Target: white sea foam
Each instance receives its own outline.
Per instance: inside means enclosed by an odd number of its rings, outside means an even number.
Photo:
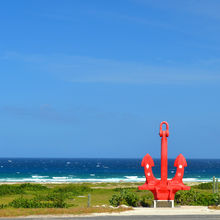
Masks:
[[[141,178],[137,176],[123,176],[127,179],[123,179],[123,181],[130,182],[140,182],[145,181],[145,177]]]
[[[48,178],[50,176],[42,176],[36,175],[32,175],[32,178],[37,179]]]
[[[58,179],[63,180],[68,179],[68,177],[52,177],[53,179],[60,180]]]
[[[27,178],[0,178],[0,182],[31,182],[42,183],[40,182],[47,183],[53,183],[72,182],[116,182],[114,183],[121,182],[143,182],[145,181],[145,177],[131,176],[125,176],[121,178],[75,178],[68,176],[70,177],[54,177],[50,178],[47,176],[36,176],[38,175]],[[183,181],[186,182],[208,182],[212,181],[212,179],[208,179],[188,178],[183,178]]]
[[[186,182],[209,182],[213,180],[211,179],[205,179],[191,178],[183,178],[183,181]]]
[[[125,178],[130,179],[135,179],[139,177],[137,176],[124,176]]]

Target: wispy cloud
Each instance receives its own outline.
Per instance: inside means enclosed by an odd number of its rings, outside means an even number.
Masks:
[[[142,5],[155,7],[167,10],[168,9],[176,10],[180,12],[180,11],[184,12],[188,12],[192,14],[199,15],[220,19],[219,8],[220,10],[220,2],[217,0],[211,0],[213,1],[202,0],[198,1],[194,0],[184,1],[180,1],[170,0],[166,1],[160,0],[162,1],[148,0],[149,1],[143,0],[131,0],[131,1]]]
[[[142,121],[143,119],[139,116],[135,114],[126,112],[114,111],[106,111],[95,108],[83,106],[77,106],[66,108],[60,108],[59,110],[49,104],[45,104],[38,106],[30,106],[32,107],[24,106],[20,106],[10,105],[0,106],[0,113],[3,115],[9,115],[9,116],[24,120],[29,120],[42,121],[48,123],[54,124],[69,125],[75,125],[86,124],[88,125],[94,123],[94,121],[97,123],[104,123],[109,120],[118,121],[135,121],[137,120]]]
[[[68,115],[60,113],[54,108],[51,105],[47,104],[43,104],[43,105],[36,107],[28,107],[8,106],[4,106],[0,108],[0,112],[3,114],[7,114],[15,116],[21,118],[25,119],[24,118],[28,119],[32,118],[33,119],[51,122],[61,123],[65,123],[71,124],[76,122],[77,121],[75,117],[72,115]]]
[[[116,83],[139,84],[168,84],[213,83],[219,83],[220,79],[220,73],[216,70],[208,70],[206,64],[206,70],[203,70],[202,66],[194,65],[196,66],[174,65],[148,65],[141,63],[131,62],[127,62],[105,59],[77,56],[66,55],[60,54],[46,55],[11,53],[7,53],[1,58],[11,61],[16,60],[31,68],[31,71],[36,72],[40,71],[70,82],[91,83]]]
[[[140,24],[146,26],[148,26],[165,29],[168,30],[178,30],[182,32],[182,31],[179,27],[178,29],[171,24],[166,22],[154,19],[149,17],[149,18],[127,14],[120,13],[109,11],[93,10],[91,10],[87,12],[88,14],[93,16],[102,18],[102,20],[104,19],[108,20],[109,19],[114,20],[117,22],[124,21],[129,22],[130,25],[135,24],[133,25]]]

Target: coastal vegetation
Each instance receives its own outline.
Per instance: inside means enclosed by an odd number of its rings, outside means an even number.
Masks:
[[[151,192],[147,191],[140,191],[136,188],[141,183],[92,183],[70,184],[37,184],[25,183],[23,184],[4,184],[0,185],[0,217],[15,216],[22,216],[38,214],[77,214],[97,212],[116,212],[126,210],[132,207],[142,206],[143,207],[151,207],[153,202],[153,196]],[[203,183],[201,184],[192,186],[190,191],[180,191],[176,193],[175,202],[176,206],[181,205],[200,205],[217,207],[220,203],[220,194],[216,193],[212,193],[212,183]],[[88,195],[90,195],[91,203],[88,204]]]
[[[187,191],[178,191],[175,196],[175,203],[177,206],[180,205],[189,205],[198,206],[218,206],[220,203],[220,193],[213,193],[212,190],[212,183],[202,183],[198,185],[196,185],[191,187],[191,190]],[[109,201],[111,205],[116,206],[124,204],[135,207],[139,206],[148,207],[152,206],[153,204],[153,195],[151,192],[147,191],[144,192],[144,196],[138,189],[126,188],[128,189],[123,189],[117,188],[119,189],[115,189],[115,191],[119,191],[119,193],[113,195],[111,199]]]

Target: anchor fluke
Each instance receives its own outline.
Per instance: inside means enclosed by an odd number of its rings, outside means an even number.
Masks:
[[[146,167],[147,165],[147,168],[152,167],[154,166],[154,162],[152,158],[149,154],[146,154],[142,161],[141,165],[142,167]]]
[[[184,185],[182,181],[182,179],[184,175],[184,168],[187,167],[187,163],[185,157],[181,154],[179,154],[174,163],[174,166],[177,167],[175,177],[174,175],[173,179],[170,181],[175,184],[180,184],[181,189],[188,190],[191,188],[189,187]]]
[[[179,154],[176,159],[174,163],[175,168],[176,167],[180,166],[185,167],[187,167],[187,163],[185,157],[181,154]]]
[[[146,177],[146,181],[144,185],[138,187],[140,191],[141,190],[148,190],[153,186],[151,185],[155,185],[159,180],[157,180],[154,176],[152,170],[153,165],[154,167],[154,162],[152,158],[149,154],[146,154],[142,161],[141,166],[144,167],[145,177]]]

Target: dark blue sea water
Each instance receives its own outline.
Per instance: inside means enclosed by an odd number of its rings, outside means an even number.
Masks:
[[[141,159],[21,159],[5,158],[0,160],[0,182],[73,182],[80,182],[84,181],[99,182],[116,182],[123,181],[128,182],[145,181],[144,170],[141,166]],[[185,168],[184,181],[210,181],[213,176],[220,178],[220,159],[187,159],[188,167]],[[170,159],[168,162],[168,175],[171,179],[175,174],[174,160]],[[154,175],[158,178],[160,178],[160,159],[154,159],[155,165],[153,169]]]

